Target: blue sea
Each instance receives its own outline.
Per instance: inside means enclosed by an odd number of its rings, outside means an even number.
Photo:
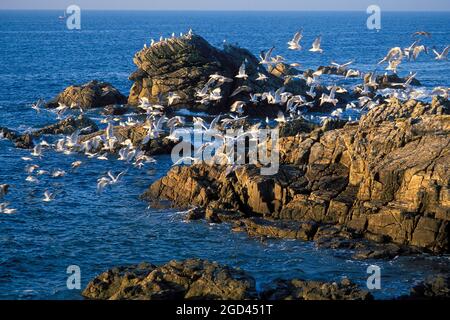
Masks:
[[[10,192],[5,198],[17,212],[11,215],[0,215],[0,299],[81,299],[80,290],[69,290],[66,285],[68,265],[78,265],[81,270],[82,288],[96,275],[111,267],[145,261],[158,264],[174,259],[193,257],[205,258],[245,270],[256,278],[259,288],[276,277],[314,279],[333,281],[348,277],[365,287],[368,265],[375,264],[381,267],[383,289],[372,292],[378,298],[390,298],[407,293],[414,284],[428,276],[441,272],[448,272],[450,261],[448,256],[433,257],[428,255],[401,257],[388,261],[356,261],[351,259],[352,251],[316,249],[313,243],[285,240],[260,241],[244,234],[231,232],[229,224],[209,224],[205,222],[185,222],[177,210],[151,210],[138,197],[152,182],[165,174],[171,165],[170,156],[157,156],[157,163],[141,169],[129,168],[123,182],[100,195],[96,195],[96,180],[110,170],[117,173],[129,167],[117,160],[101,161],[76,154],[66,155],[47,150],[41,159],[30,162],[20,159],[31,154],[28,150],[15,149],[9,141],[0,140],[0,183],[10,184]],[[221,46],[224,40],[246,47],[256,54],[275,45],[276,53],[301,64],[300,69],[313,68],[335,61],[342,63],[355,59],[353,67],[365,71],[374,70],[378,61],[394,46],[408,47],[413,41],[412,33],[421,30],[429,31],[433,37],[422,40],[424,44],[442,49],[450,43],[450,13],[404,13],[382,12],[381,31],[366,29],[366,12],[117,12],[81,11],[81,30],[68,30],[64,21],[57,19],[63,12],[51,11],[0,11],[0,125],[23,132],[56,122],[55,114],[45,111],[38,114],[29,106],[39,98],[50,99],[70,84],[80,84],[93,79],[108,81],[126,95],[131,85],[128,75],[135,70],[132,60],[134,53],[154,39],[192,29],[217,47]],[[431,54],[421,54],[417,62],[401,64],[398,73],[403,76],[413,71],[427,90],[439,85],[450,87],[450,61],[436,62]],[[298,52],[288,51],[286,43],[300,27],[304,30],[303,45],[308,48],[316,36],[321,34],[324,54],[312,54],[305,50]],[[63,178],[39,177],[39,183],[26,182],[25,166],[31,163],[37,164],[44,170],[62,169],[68,172]],[[48,204],[42,201],[44,190],[55,192],[57,198]],[[73,171],[69,165],[78,159],[84,163]],[[93,110],[88,115],[97,120],[102,117]]]

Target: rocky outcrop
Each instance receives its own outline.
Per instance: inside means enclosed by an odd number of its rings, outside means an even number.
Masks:
[[[450,300],[450,274],[442,274],[437,276],[427,278],[426,280],[413,287],[409,295],[400,297],[400,299],[412,300],[437,300],[435,299],[444,300]]]
[[[249,101],[249,93],[259,93],[266,91],[275,90],[283,86],[284,80],[269,73],[260,65],[258,59],[247,50],[230,44],[225,44],[223,51],[212,46],[204,39],[197,35],[186,35],[179,37],[167,39],[156,43],[137,52],[133,60],[138,69],[128,77],[134,82],[129,95],[128,104],[137,105],[141,97],[146,97],[152,102],[167,102],[169,94],[175,94],[180,97],[174,101],[171,108],[188,107],[193,110],[206,111],[213,113],[229,110],[229,106],[236,100]],[[276,115],[280,106],[254,105],[250,103],[245,108],[246,113],[256,116]],[[196,94],[209,82],[208,94],[215,88],[220,88],[221,99],[207,104],[201,104]],[[245,60],[248,79],[239,79],[235,77],[238,73],[239,68]],[[231,80],[223,83],[209,81],[212,74],[218,74]],[[267,75],[267,81],[255,81],[259,73]],[[241,86],[242,92],[234,91]]]
[[[62,134],[66,135],[71,134],[78,130],[83,134],[90,134],[98,131],[98,127],[96,123],[92,120],[86,116],[81,115],[79,116],[71,116],[56,123],[37,130],[32,132],[32,136],[36,138],[41,136],[45,134],[49,134],[53,135],[58,134]]]
[[[262,299],[267,300],[373,300],[373,296],[367,291],[362,290],[348,279],[344,278],[341,282],[331,282],[333,283],[318,281],[307,281],[299,279],[286,280],[280,279],[276,280],[266,289],[261,294]]]
[[[213,203],[216,209],[233,210],[245,213],[248,217],[256,215],[274,220],[296,221],[300,223],[292,232],[292,223],[282,232],[267,222],[268,226],[258,230],[266,230],[268,235],[293,234],[295,238],[311,239],[311,234],[303,233],[303,225],[309,226],[311,222],[321,225],[335,225],[344,226],[353,233],[372,241],[398,244],[400,249],[388,252],[402,252],[401,246],[406,245],[433,252],[449,252],[450,183],[450,111],[436,98],[430,105],[412,100],[405,103],[394,102],[377,106],[361,119],[360,124],[350,123],[336,129],[318,128],[292,136],[280,137],[280,168],[278,173],[272,176],[261,176],[258,167],[247,165],[236,168],[227,174],[226,167],[199,164],[188,167],[173,167],[166,176],[155,182],[143,196],[152,201],[168,199],[178,206],[195,206],[206,207]],[[379,250],[370,250],[366,255],[379,255]],[[250,231],[254,232],[255,228],[248,227]]]
[[[133,144],[135,146],[141,146],[141,150],[145,151],[149,155],[170,154],[176,143],[172,140],[166,139],[167,134],[162,134],[158,137],[151,139],[143,146],[142,143],[148,132],[148,129],[144,128],[145,124],[137,124],[132,126],[114,126],[113,133],[117,140],[114,151],[117,151],[124,146],[120,143],[122,143],[129,139]],[[80,137],[80,143],[105,134],[105,130],[100,130]],[[103,143],[101,141],[96,150],[94,149],[90,150],[97,152],[103,147]]]
[[[298,279],[286,280],[278,279],[264,286],[264,290],[258,293],[255,286],[255,280],[246,272],[204,260],[196,259],[190,259],[182,261],[173,260],[164,265],[158,266],[146,263],[130,266],[113,268],[99,275],[89,283],[82,293],[85,298],[100,300],[233,300],[254,300],[259,298],[266,300],[369,300],[374,299],[369,292],[360,289],[348,279],[343,279],[340,283],[302,280]]]
[[[255,280],[245,272],[225,266],[221,266],[216,263],[197,259],[189,259],[184,261],[172,261],[160,266],[144,263],[132,266],[114,268],[103,273],[90,282],[82,293],[87,299],[116,300],[178,300],[182,299],[193,300],[207,299],[222,300],[242,300],[258,298],[255,286]]]
[[[33,138],[31,134],[29,133],[21,134],[13,130],[4,127],[0,127],[0,139],[5,139],[9,140],[14,143],[14,145],[18,148],[25,149],[29,149],[34,147]]]
[[[127,98],[123,95],[114,87],[110,84],[105,82],[101,82],[94,80],[82,85],[71,85],[46,104],[46,107],[50,108],[54,108],[58,107],[60,103],[70,107],[86,109],[104,107],[109,105],[124,104],[127,102]]]

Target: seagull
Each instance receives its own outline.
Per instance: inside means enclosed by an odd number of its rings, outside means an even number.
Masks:
[[[189,163],[191,162],[195,163],[199,161],[199,159],[197,158],[192,157],[188,156],[187,157],[183,157],[176,161],[172,166],[180,165],[181,163],[185,163],[185,162]]]
[[[244,113],[243,107],[245,106],[245,102],[241,101],[235,101],[230,108],[231,113],[232,112],[235,112],[239,114],[240,115]]]
[[[126,173],[126,169],[125,171],[121,172],[116,176],[113,175],[111,171],[108,171],[107,173],[110,179],[110,180],[109,184],[112,185],[112,184],[116,184],[118,183],[120,178]]]
[[[230,98],[235,96],[243,92],[251,92],[254,90],[250,87],[245,85],[241,86],[240,86],[234,90],[232,94],[229,96]]]
[[[241,79],[247,79],[248,77],[248,76],[246,73],[245,67],[246,68],[245,60],[240,67],[238,73],[239,74],[234,77]]]
[[[421,52],[424,51],[427,53],[427,48],[423,45],[418,46],[414,47],[412,55],[413,60],[415,61],[418,57]]]
[[[267,81],[268,77],[264,74],[262,73],[258,73],[258,77],[254,80],[259,81]]]
[[[347,66],[351,65],[354,61],[353,60],[343,64],[339,64],[335,62],[331,62],[331,65],[335,66],[338,70],[344,70]]]
[[[321,97],[320,98],[320,105],[322,105],[325,103],[330,103],[336,106],[338,99],[335,98],[336,86],[333,86],[331,90],[329,95],[327,95],[323,93]]]
[[[308,50],[311,52],[316,52],[323,53],[323,49],[320,48],[321,42],[321,36],[318,36],[314,41],[312,45],[312,48]]]
[[[28,176],[25,180],[28,182],[34,183],[38,183],[39,181],[37,178],[30,175],[31,176]]]
[[[399,59],[393,59],[395,60],[390,60],[388,66],[387,68],[386,66],[386,70],[392,71],[393,73],[397,73],[397,69],[401,62],[401,60]]]
[[[346,73],[345,78],[354,77],[360,77],[361,75],[360,71],[352,69],[348,69]]]
[[[102,177],[97,180],[97,193],[101,193],[106,186],[110,184],[110,179],[106,177]]]
[[[341,118],[339,117],[343,114],[343,110],[342,108],[338,108],[332,112],[331,115],[332,117]]]
[[[33,109],[38,113],[42,110],[40,109],[43,104],[44,101],[42,99],[38,99],[38,101],[37,102],[32,104],[31,107]]]
[[[52,172],[52,177],[55,178],[61,177],[65,176],[66,172],[63,170],[57,169]]]
[[[277,116],[278,117],[273,120],[275,121],[281,124],[281,123],[285,123],[286,121],[285,117],[283,113],[284,112],[279,111],[277,115]]]
[[[383,59],[378,62],[378,64],[381,64],[387,61],[394,60],[401,60],[403,57],[403,52],[401,48],[399,47],[395,47],[391,49],[390,49],[388,53]]]
[[[210,79],[212,79],[222,84],[227,82],[230,83],[228,82],[233,82],[233,80],[224,76],[220,75],[216,73],[217,74],[214,74],[210,75]]]
[[[55,199],[55,195],[46,190],[44,193],[44,199],[42,201],[46,202],[50,202]]]
[[[447,46],[442,52],[442,53],[437,52],[436,49],[433,49],[433,53],[436,55],[435,60],[440,60],[438,61],[444,60],[448,60],[447,56],[449,52],[450,48],[450,46]]]
[[[420,35],[418,36],[422,36],[431,37],[431,33],[424,31],[418,31],[414,33],[413,36]]]
[[[74,161],[76,162],[72,162],[71,166],[72,168],[76,168],[80,166],[82,163],[81,161]]]
[[[271,56],[275,47],[273,47],[266,51],[267,52],[261,51],[260,56],[260,64],[272,64]]]
[[[176,101],[182,98],[176,93],[170,92],[168,95],[168,104],[169,106],[173,104]]]
[[[40,144],[37,144],[33,149],[33,153],[32,151],[31,155],[37,157],[41,157],[42,155],[42,148]]]
[[[302,34],[302,30],[301,30],[297,32],[296,32],[292,40],[287,43],[289,47],[287,48],[290,50],[301,50],[302,48],[300,44],[299,43],[301,40],[303,36]]]
[[[8,208],[7,208],[9,204],[10,203],[0,203],[0,213],[7,214],[12,214],[16,212],[17,211],[16,209]]]

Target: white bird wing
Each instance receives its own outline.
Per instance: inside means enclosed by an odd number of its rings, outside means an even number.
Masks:
[[[318,49],[320,48],[321,40],[321,36],[318,36],[314,41],[312,45],[312,46],[314,49]]]
[[[446,57],[448,55],[450,48],[450,46],[447,46],[443,51],[441,55],[441,56]]]

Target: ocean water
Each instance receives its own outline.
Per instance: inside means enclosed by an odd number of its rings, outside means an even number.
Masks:
[[[96,180],[110,169],[117,173],[128,167],[118,160],[101,161],[76,154],[65,155],[46,150],[42,158],[27,162],[20,158],[29,155],[29,151],[16,149],[8,141],[0,140],[0,183],[10,183],[10,192],[5,199],[18,213],[11,215],[0,215],[0,299],[81,299],[80,290],[68,290],[66,286],[68,265],[78,265],[81,269],[82,288],[97,274],[113,266],[147,261],[157,264],[173,259],[200,257],[241,268],[255,277],[260,287],[275,277],[336,280],[346,276],[364,286],[367,278],[366,269],[369,264],[378,264],[382,271],[382,289],[373,292],[377,298],[388,298],[407,293],[410,287],[427,276],[449,270],[449,256],[432,257],[427,255],[397,258],[390,261],[355,261],[350,258],[352,252],[344,250],[317,250],[313,243],[285,240],[260,241],[244,234],[231,232],[230,226],[210,224],[203,222],[185,222],[177,211],[149,209],[138,197],[152,182],[164,175],[171,165],[169,156],[157,156],[157,163],[141,170],[129,168],[123,182],[100,195],[95,194]],[[302,64],[301,69],[327,65],[333,60],[342,63],[355,59],[353,67],[366,71],[375,70],[377,62],[394,46],[408,47],[413,41],[412,33],[419,30],[431,31],[432,37],[423,43],[441,50],[450,42],[450,13],[382,13],[382,29],[378,32],[366,28],[367,15],[363,12],[281,12],[277,13],[261,12],[81,12],[81,30],[69,31],[58,17],[62,13],[53,11],[0,11],[0,125],[22,131],[56,122],[54,113],[44,111],[38,114],[29,105],[39,98],[50,99],[68,85],[98,79],[110,82],[127,95],[131,84],[127,77],[135,68],[132,62],[133,54],[152,39],[192,29],[216,46],[220,46],[224,40],[242,45],[256,54],[274,45],[277,53]],[[429,89],[437,85],[449,86],[450,62],[435,62],[433,56],[422,54],[417,62],[402,64],[399,70],[401,76],[415,71],[423,86]],[[323,55],[288,51],[286,43],[298,28],[304,28],[303,46],[308,47],[317,35],[322,34]],[[68,174],[60,179],[42,175],[37,183],[26,182],[25,165],[33,163],[46,170],[64,169]],[[56,192],[56,199],[49,203],[42,202],[44,190]],[[76,160],[84,162],[80,168],[71,171],[70,163]],[[99,119],[97,112],[89,112],[93,118]]]

